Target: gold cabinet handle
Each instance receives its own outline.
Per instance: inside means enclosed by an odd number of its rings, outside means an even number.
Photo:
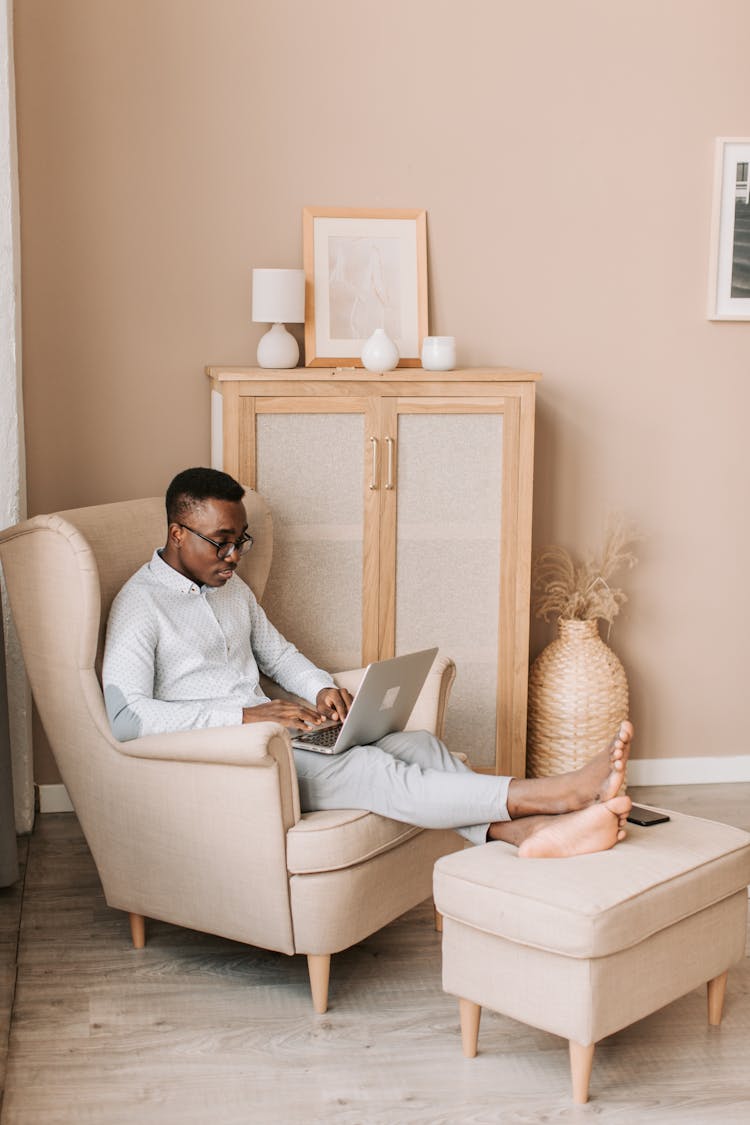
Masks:
[[[386,490],[392,490],[394,487],[393,479],[394,475],[394,458],[395,440],[391,437],[385,438],[387,450],[387,477],[385,486]]]
[[[379,468],[378,463],[378,439],[374,437],[370,437],[372,457],[371,474],[371,481],[369,486],[370,490],[376,490],[378,487]]]

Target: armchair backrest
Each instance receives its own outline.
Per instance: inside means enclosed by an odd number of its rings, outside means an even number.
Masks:
[[[162,497],[114,503],[38,516],[0,532],[0,554],[11,607],[35,701],[65,781],[64,746],[79,747],[82,740],[82,724],[93,719],[101,733],[110,734],[97,681],[100,676],[104,636],[111,603],[121,586],[166,540],[166,519]],[[252,550],[243,558],[238,571],[260,599],[269,573],[273,543],[271,515],[264,499],[249,489],[244,497],[250,531],[256,541]]]

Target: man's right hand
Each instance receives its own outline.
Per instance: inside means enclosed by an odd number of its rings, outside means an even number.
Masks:
[[[243,708],[243,724],[259,722],[276,722],[288,728],[304,730],[310,726],[316,726],[325,721],[323,716],[311,706],[304,703],[284,700],[272,700],[257,706]]]

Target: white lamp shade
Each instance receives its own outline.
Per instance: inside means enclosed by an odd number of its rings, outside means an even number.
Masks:
[[[305,272],[300,269],[263,269],[252,270],[252,322],[271,323],[305,323]]]

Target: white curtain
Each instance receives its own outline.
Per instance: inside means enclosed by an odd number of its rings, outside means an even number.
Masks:
[[[9,526],[25,516],[25,475],[20,360],[20,268],[14,82],[12,48],[12,0],[0,0],[0,526]],[[15,631],[8,613],[7,600],[3,599],[2,629],[4,650],[0,678],[0,839],[8,839],[14,819],[16,832],[29,832],[33,825],[34,801],[30,725],[30,699]],[[8,812],[12,793],[15,800],[14,817]]]
[[[0,887],[8,886],[17,880],[18,873],[13,804],[13,793],[7,701],[5,689],[5,667],[2,618],[0,618],[0,849]]]

